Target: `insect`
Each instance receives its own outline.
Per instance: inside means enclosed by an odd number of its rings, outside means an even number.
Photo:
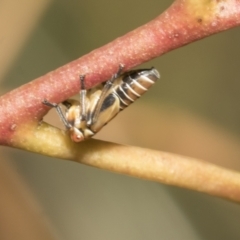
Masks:
[[[117,73],[112,76],[112,78],[105,83],[88,90],[85,89],[84,80],[85,76],[80,74],[80,82],[81,86],[80,95],[80,101],[69,99],[61,103],[66,107],[66,112],[65,114],[58,104],[49,102],[45,99],[43,102],[44,105],[55,108],[63,123],[70,133],[71,139],[75,142],[79,142],[90,138],[94,135],[105,125],[121,111],[132,103],[142,95],[160,78],[160,74],[155,68],[147,69],[132,70],[122,74],[123,69],[123,65],[120,65]]]

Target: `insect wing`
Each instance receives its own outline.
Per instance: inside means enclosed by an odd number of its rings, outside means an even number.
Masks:
[[[120,110],[120,101],[118,97],[113,93],[109,91],[109,93],[104,100],[102,105],[101,106],[100,111],[98,115],[97,120],[96,122],[92,124],[91,129],[92,131],[97,132],[113,118],[115,117]]]
[[[158,72],[156,69],[152,68],[153,69],[135,70],[131,71],[124,74],[115,79],[111,88],[107,92],[104,96],[105,96],[97,112],[93,109],[94,111],[92,119],[96,118],[96,122],[95,120],[90,127],[92,131],[97,132],[121,111],[132,103],[147,91],[156,81],[160,77]],[[98,96],[101,97],[101,95]]]

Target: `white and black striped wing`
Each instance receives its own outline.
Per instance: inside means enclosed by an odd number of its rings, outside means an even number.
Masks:
[[[128,106],[140,97],[160,78],[160,74],[159,73],[155,68],[150,68],[152,69],[147,69],[135,70],[128,72],[122,76],[121,81],[121,83],[116,86],[114,90],[114,92],[118,97],[120,101],[120,109],[122,110]]]

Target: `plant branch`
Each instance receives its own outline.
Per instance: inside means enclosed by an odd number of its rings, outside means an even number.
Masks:
[[[116,72],[120,63],[124,64],[126,70],[148,61],[169,51],[210,35],[240,25],[240,2],[235,0],[216,1],[194,0],[176,0],[165,12],[153,20],[106,45],[96,50],[29,83],[5,95],[0,98],[0,110],[1,114],[0,125],[0,144],[11,145],[11,140],[14,136],[14,132],[17,131],[19,124],[27,124],[30,122],[39,122],[49,109],[41,104],[44,97],[51,102],[60,102],[79,92],[79,74],[86,74],[86,88],[90,88],[95,85],[106,80]]]
[[[46,123],[42,123],[30,136],[24,138],[25,129],[21,130],[16,141],[19,148],[19,141],[24,147],[27,146],[29,150],[54,157],[65,159],[81,163],[106,170],[166,184],[185,188],[201,192],[220,197],[240,203],[240,174],[236,172],[219,167],[207,162],[191,158],[154,150],[130,146],[125,146],[93,139],[78,144],[71,141],[66,132],[52,127]]]

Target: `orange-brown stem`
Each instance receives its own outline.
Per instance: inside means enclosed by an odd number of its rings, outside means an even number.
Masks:
[[[34,81],[19,88],[5,95],[0,98],[0,144],[8,145],[12,146],[12,140],[20,125],[25,124],[37,123],[43,116],[47,112],[48,108],[42,104],[42,100],[45,98],[52,102],[60,102],[78,92],[80,87],[79,80],[79,74],[86,74],[86,87],[89,88],[109,78],[112,74],[116,72],[120,63],[124,64],[126,70],[156,57],[171,50],[182,46],[215,33],[240,25],[240,2],[235,0],[216,1],[194,0],[176,0],[165,12],[150,22],[98,49],[66,65],[39,78]]]

